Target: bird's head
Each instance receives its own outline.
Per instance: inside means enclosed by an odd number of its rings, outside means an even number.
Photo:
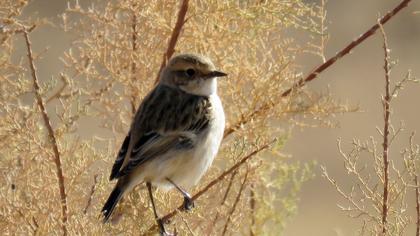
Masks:
[[[219,77],[228,76],[224,72],[217,71],[210,59],[204,56],[195,54],[180,54],[170,59],[167,65],[163,70],[160,77],[160,83],[170,86],[178,88],[188,93],[204,96],[208,96],[217,92],[217,78]]]

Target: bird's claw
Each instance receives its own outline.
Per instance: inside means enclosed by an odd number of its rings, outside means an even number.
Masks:
[[[159,219],[158,222],[159,229],[160,235],[161,236],[177,236],[177,234],[176,229],[174,233],[170,233],[165,230],[163,221],[161,220],[163,219]]]
[[[185,211],[188,211],[192,210],[195,206],[194,201],[190,198],[192,197],[189,197],[185,196],[184,198],[183,207]]]
[[[159,235],[164,236],[177,236],[177,234],[175,233],[170,233],[166,231],[164,231],[159,233],[161,234]]]

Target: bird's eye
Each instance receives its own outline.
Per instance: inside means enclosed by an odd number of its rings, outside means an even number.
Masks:
[[[187,69],[185,72],[188,77],[191,77],[195,75],[196,71],[193,69]]]

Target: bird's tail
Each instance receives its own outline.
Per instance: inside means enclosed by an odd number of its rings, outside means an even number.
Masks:
[[[103,207],[101,213],[102,211],[103,217],[104,215],[103,222],[105,223],[108,221],[118,202],[121,198],[124,192],[124,189],[119,186],[119,184],[117,184],[111,193]]]

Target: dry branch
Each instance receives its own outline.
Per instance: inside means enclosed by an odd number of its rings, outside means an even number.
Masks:
[[[221,203],[220,201],[220,206],[222,206],[224,205],[226,201],[232,186],[234,180],[236,175],[238,172],[238,170],[235,170],[231,175],[226,189],[223,197]],[[214,218],[212,225],[216,225],[217,220],[218,222],[219,216],[219,212],[217,212],[215,217]],[[212,235],[212,231],[210,231],[208,235]]]
[[[134,86],[136,86],[133,84],[136,77],[136,63],[134,55],[132,58],[131,69],[132,80],[131,83],[131,99],[130,104],[133,117],[136,111],[136,107],[135,102],[137,97],[136,94]],[[132,32],[132,40],[131,38],[132,44],[132,51],[133,55],[136,53],[137,49],[137,18],[136,11],[137,10],[133,9],[132,16],[132,26],[131,24]]]
[[[32,51],[31,42],[28,35],[30,31],[34,29],[34,27],[22,31],[24,36],[26,45],[28,59],[31,72],[31,76],[33,81],[33,86],[37,103],[43,118],[44,124],[47,129],[49,141],[51,143],[54,155],[54,161],[56,168],[56,172],[60,195],[60,199],[62,211],[62,225],[63,235],[67,235],[66,223],[67,221],[67,203],[63,172],[62,169],[60,153],[58,149],[58,143],[56,138],[48,115],[45,106],[45,102],[44,102],[40,92],[39,80],[38,79]]]
[[[220,182],[225,179],[225,177],[231,174],[250,159],[260,152],[269,148],[272,144],[276,142],[277,138],[268,142],[263,145],[258,147],[253,151],[244,157],[243,158],[221,174],[209,183],[199,191],[192,197],[192,200],[196,200],[214,186]],[[172,218],[185,208],[182,204],[181,206],[180,206],[176,209],[161,218],[164,222],[166,222]],[[157,227],[158,226],[154,225],[148,229],[148,233],[153,232]]]
[[[419,236],[420,234],[420,192],[419,185],[418,176],[415,176],[414,179],[415,187],[415,191],[416,209],[416,236]]]
[[[409,166],[411,165],[410,170],[414,187],[415,196],[414,201],[415,199],[416,209],[416,218],[415,222],[416,226],[416,236],[420,236],[420,189],[418,177],[418,164],[419,146],[413,144],[414,140],[414,135],[415,133],[413,132],[410,137],[409,142],[409,146],[410,144],[409,150],[408,159],[410,163]]]
[[[89,195],[88,200],[85,207],[83,211],[84,214],[87,214],[87,211],[91,205],[93,198],[93,196],[95,192],[98,182],[98,176],[96,173],[93,178],[93,180],[94,180],[92,185],[90,191]]]
[[[251,182],[250,189],[250,195],[249,199],[250,209],[251,219],[250,232],[250,236],[255,236],[254,230],[256,219],[256,215],[255,217],[256,211],[256,199],[254,185],[256,184],[252,183]]]
[[[383,156],[382,154],[383,162],[383,175],[384,175],[382,207],[382,234],[386,236],[387,230],[387,225],[388,207],[389,185],[389,156],[388,158],[389,150],[389,139],[388,141],[390,122],[390,104],[391,100],[390,79],[390,62],[389,49],[386,35],[384,30],[382,26],[378,22],[383,38],[384,60],[385,82],[385,97],[383,97],[384,113],[384,118],[383,141]]]
[[[182,28],[186,21],[185,18],[188,8],[189,0],[183,0],[180,9],[178,13],[177,21],[173,30],[172,33],[171,37],[169,41],[167,49],[164,55],[163,54],[163,59],[157,76],[155,80],[155,85],[159,81],[160,75],[163,69],[166,65],[167,61],[171,58],[175,51],[175,47],[182,29]]]
[[[56,91],[58,92],[56,92],[46,99],[45,103],[47,104],[51,102],[53,100],[57,98],[60,98],[62,95],[62,93],[68,85],[68,83],[64,76],[64,74],[61,74],[60,76],[60,80],[61,79],[63,83],[61,87]]]
[[[386,23],[401,10],[406,7],[411,0],[402,0],[395,8],[379,19],[377,24],[374,25],[364,33],[345,47],[339,52],[334,56],[330,58],[325,62],[316,68],[307,76],[303,78],[298,81],[292,86],[281,94],[281,97],[288,97],[292,91],[303,86],[307,83],[318,77],[318,75],[335,63],[340,59],[351,52],[352,50],[371,36],[379,29],[380,25],[384,25]],[[265,103],[257,109],[252,111],[245,115],[236,123],[230,127],[226,128],[224,136],[227,136],[232,133],[236,130],[250,121],[257,115],[261,113],[265,110],[270,109],[271,104]]]
[[[228,196],[230,191],[235,177],[238,172],[236,169],[232,174],[227,187],[224,195],[221,202],[221,205],[225,205],[224,204]]]
[[[228,217],[225,224],[222,232],[222,236],[223,236],[226,234],[228,226],[231,221],[232,216],[235,211],[236,208],[238,203],[239,203],[240,199],[241,196],[248,178],[249,170],[247,170],[247,172],[245,174],[244,179],[241,185],[239,190],[232,207],[228,215]]]

